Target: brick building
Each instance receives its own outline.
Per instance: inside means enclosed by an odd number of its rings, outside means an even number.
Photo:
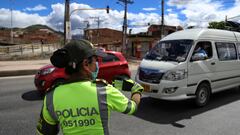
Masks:
[[[160,39],[161,37],[161,33],[162,25],[151,25],[148,29],[147,34],[151,36],[156,37]],[[164,30],[162,31],[164,31],[162,35],[163,37],[172,33],[176,31],[182,30],[184,29],[180,26],[172,26],[164,25]]]
[[[100,28],[98,29],[88,29],[84,30],[84,35],[85,39],[89,40],[91,42],[96,46],[105,48],[107,50],[121,51],[122,47],[122,32],[117,30],[106,28]]]
[[[162,25],[150,25],[147,32],[143,32],[136,34],[129,34],[127,37],[127,55],[131,57],[135,57],[139,59],[141,59],[156,43],[158,41],[161,39],[161,29]],[[88,29],[84,30],[84,38],[90,41],[96,46],[105,48],[107,50],[122,51],[122,31],[115,30],[107,28],[102,28],[98,29]],[[164,28],[164,32],[162,36],[163,37],[176,31],[182,30],[183,28],[179,26],[169,26],[165,25]]]
[[[147,32],[143,32],[141,33],[128,35],[128,39],[127,52],[128,56],[135,57],[139,59],[140,59],[156,44],[161,38],[161,31],[162,25],[150,25]],[[179,26],[170,26],[164,25],[164,32],[162,36],[163,37],[172,33],[176,31],[183,30],[183,28]]]

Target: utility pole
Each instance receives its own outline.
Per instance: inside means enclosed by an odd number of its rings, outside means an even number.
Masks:
[[[161,33],[160,37],[162,40],[164,33],[164,0],[161,1],[161,8],[162,6],[161,10],[162,8],[162,13],[161,26]]]
[[[11,44],[13,44],[13,0],[9,0],[11,1],[11,30],[10,35],[11,39],[10,40]]]
[[[123,3],[124,5],[124,18],[122,30],[123,35],[122,38],[122,44],[123,46],[122,51],[125,55],[126,57],[127,55],[127,41],[126,43],[127,35],[127,7],[128,9],[127,5],[129,4],[133,4],[133,0],[118,0],[118,1]]]
[[[65,0],[65,7],[64,22],[64,45],[70,41],[71,37],[70,30],[71,32],[70,19],[70,0]]]
[[[84,39],[87,39],[86,31],[88,30],[90,26],[89,21],[85,20],[84,23],[86,23],[86,26],[83,30]]]
[[[84,10],[106,10],[106,11],[108,14],[110,9],[108,5],[106,8],[81,8],[83,9],[78,8],[71,11],[71,14],[70,11],[70,0],[65,0],[65,7],[64,22],[64,45],[70,41],[71,39],[71,26],[70,17],[75,11]]]

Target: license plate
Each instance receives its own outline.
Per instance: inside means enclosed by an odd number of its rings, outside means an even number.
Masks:
[[[151,91],[150,86],[151,85],[145,84],[141,84],[144,89],[144,92],[150,92]]]

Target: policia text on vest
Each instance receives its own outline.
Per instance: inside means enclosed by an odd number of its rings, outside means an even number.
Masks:
[[[99,113],[95,107],[89,107],[91,108],[87,107],[86,108],[84,107],[79,107],[81,108],[69,109],[64,109],[60,111],[56,111],[57,118],[58,117],[62,117],[66,119],[68,119],[70,117],[79,117],[83,116],[81,117],[88,116],[99,115]],[[68,126],[70,127],[74,126],[75,127],[90,126],[95,125],[96,121],[95,119],[85,119],[83,120],[67,120],[69,121],[65,120],[63,122],[63,126],[68,127]]]

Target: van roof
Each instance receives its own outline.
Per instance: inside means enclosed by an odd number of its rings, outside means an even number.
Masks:
[[[215,39],[219,40],[224,41],[224,40],[229,41],[240,41],[240,33],[238,32],[229,31],[225,30],[212,29],[202,28],[198,28],[196,29],[189,29],[175,32],[163,38],[161,41],[170,40],[184,39],[197,40],[202,40],[200,39],[209,40]],[[236,39],[235,37],[236,34]]]

